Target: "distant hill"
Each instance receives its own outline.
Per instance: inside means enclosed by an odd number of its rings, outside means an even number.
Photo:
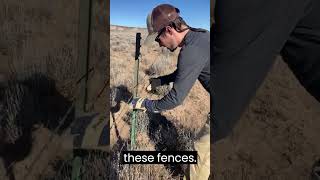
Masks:
[[[133,30],[136,31],[134,30],[146,31],[147,29],[146,28],[136,27],[130,27],[124,26],[114,25],[110,25],[110,30],[118,30],[122,31],[123,30]]]

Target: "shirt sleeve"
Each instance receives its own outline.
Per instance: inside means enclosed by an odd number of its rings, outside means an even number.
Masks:
[[[173,88],[169,92],[169,93],[159,100],[155,100],[151,101],[150,106],[146,108],[152,112],[158,112],[171,109],[181,104],[189,92],[192,87],[199,76],[204,66],[207,59],[201,52],[199,48],[195,47],[189,47],[181,50],[180,54],[178,58],[178,63]]]

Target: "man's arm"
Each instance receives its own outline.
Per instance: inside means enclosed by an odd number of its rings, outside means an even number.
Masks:
[[[157,112],[171,109],[181,104],[187,95],[197,79],[206,63],[207,59],[202,53],[194,53],[196,52],[200,52],[200,49],[195,47],[188,47],[188,49],[184,49],[181,53],[179,57],[177,70],[176,71],[176,75],[173,87],[169,92],[169,93],[159,100],[148,100],[146,107],[149,111],[153,112]]]

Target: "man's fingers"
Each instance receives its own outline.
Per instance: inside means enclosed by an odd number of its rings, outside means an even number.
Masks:
[[[146,107],[145,109],[144,104],[145,98],[135,98],[130,102],[129,106],[130,104],[130,109],[139,110],[146,110]]]
[[[146,91],[151,91],[152,89],[152,88],[151,84],[149,84],[146,89],[148,90]]]
[[[141,98],[137,100],[139,101],[136,102],[136,108],[139,109],[143,109],[143,104],[144,100],[145,99]]]

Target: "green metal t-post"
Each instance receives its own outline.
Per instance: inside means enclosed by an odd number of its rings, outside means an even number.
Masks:
[[[139,73],[139,65],[140,47],[141,47],[140,43],[141,37],[141,33],[137,33],[136,36],[136,43],[135,60],[134,78],[134,92],[133,97],[136,98],[138,93],[138,87],[139,81],[138,83]],[[132,151],[135,147],[136,133],[136,125],[137,111],[135,110],[133,110],[132,114],[131,131],[131,149]]]

